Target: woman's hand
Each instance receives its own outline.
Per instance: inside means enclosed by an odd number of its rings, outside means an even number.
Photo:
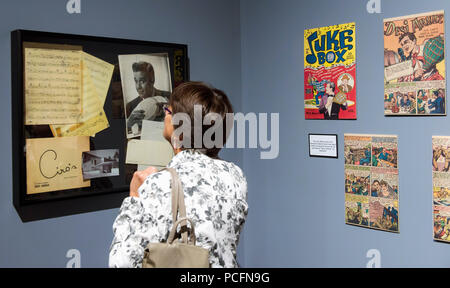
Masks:
[[[148,176],[154,173],[158,172],[158,170],[154,167],[148,167],[148,168],[142,171],[136,171],[134,174],[130,184],[130,196],[133,197],[139,197],[138,190]]]

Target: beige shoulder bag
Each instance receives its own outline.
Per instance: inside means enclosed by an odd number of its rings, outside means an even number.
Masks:
[[[145,252],[142,267],[145,268],[207,268],[210,266],[209,261],[209,250],[195,246],[196,242],[195,230],[193,221],[186,217],[186,209],[184,199],[184,193],[182,188],[182,184],[176,172],[173,168],[165,168],[171,173],[172,199],[172,206],[173,226],[166,243],[149,243]],[[181,228],[179,233],[177,233],[177,228],[181,223]],[[187,222],[190,222],[190,228],[187,227]],[[177,241],[181,237],[182,241]],[[190,232],[188,236],[188,231]]]

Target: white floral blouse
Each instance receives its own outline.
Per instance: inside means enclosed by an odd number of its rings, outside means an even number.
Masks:
[[[186,150],[177,154],[168,165],[176,170],[183,185],[187,216],[194,221],[197,240],[196,245],[208,249],[210,253],[209,260],[212,267],[238,267],[236,259],[236,250],[241,230],[246,218],[248,209],[247,200],[247,182],[240,168],[233,163],[211,158],[201,153],[190,150]],[[144,251],[148,243],[166,242],[172,226],[171,197],[171,176],[167,170],[150,175],[139,189],[139,197],[128,197],[123,201],[120,212],[113,225],[114,238],[110,249],[109,262],[109,267],[141,267]]]

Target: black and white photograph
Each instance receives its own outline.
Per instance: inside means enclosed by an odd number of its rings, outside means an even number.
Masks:
[[[167,54],[135,54],[131,55],[119,55],[120,77],[121,77],[126,121],[126,130],[127,138],[133,138],[141,136],[142,126],[142,121],[147,120],[155,122],[163,122],[165,114],[163,106],[168,103],[172,90],[169,58]]]
[[[83,176],[84,180],[104,177],[111,177],[120,175],[119,170],[119,149],[109,149],[107,150],[98,150],[83,152],[82,156],[83,162],[82,168]]]

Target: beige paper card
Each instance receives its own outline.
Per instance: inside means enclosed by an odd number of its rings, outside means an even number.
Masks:
[[[134,164],[156,166],[165,166],[169,163],[173,156],[173,150],[171,146],[168,142],[157,141],[147,140],[129,140],[128,145],[126,159],[126,164]]]
[[[89,141],[89,137],[82,136],[80,137],[46,138],[26,139],[26,160],[27,182],[27,194],[34,194],[55,191],[86,187],[90,187],[90,181],[83,181],[82,170],[82,152],[90,151]]]
[[[142,121],[142,125],[141,140],[148,140],[159,141],[168,143],[166,139],[165,139],[163,135],[164,127],[164,122],[155,121],[143,120]]]
[[[165,168],[167,167],[165,166],[149,165],[138,165],[137,171],[141,171],[145,170],[150,167],[154,167],[155,168],[159,171],[160,171]]]
[[[77,123],[82,110],[82,85],[81,56],[81,47],[75,46],[70,49],[64,48],[60,50],[60,45],[48,45],[44,46],[33,43],[24,42],[24,72],[25,106],[25,125],[56,124],[70,124]]]

